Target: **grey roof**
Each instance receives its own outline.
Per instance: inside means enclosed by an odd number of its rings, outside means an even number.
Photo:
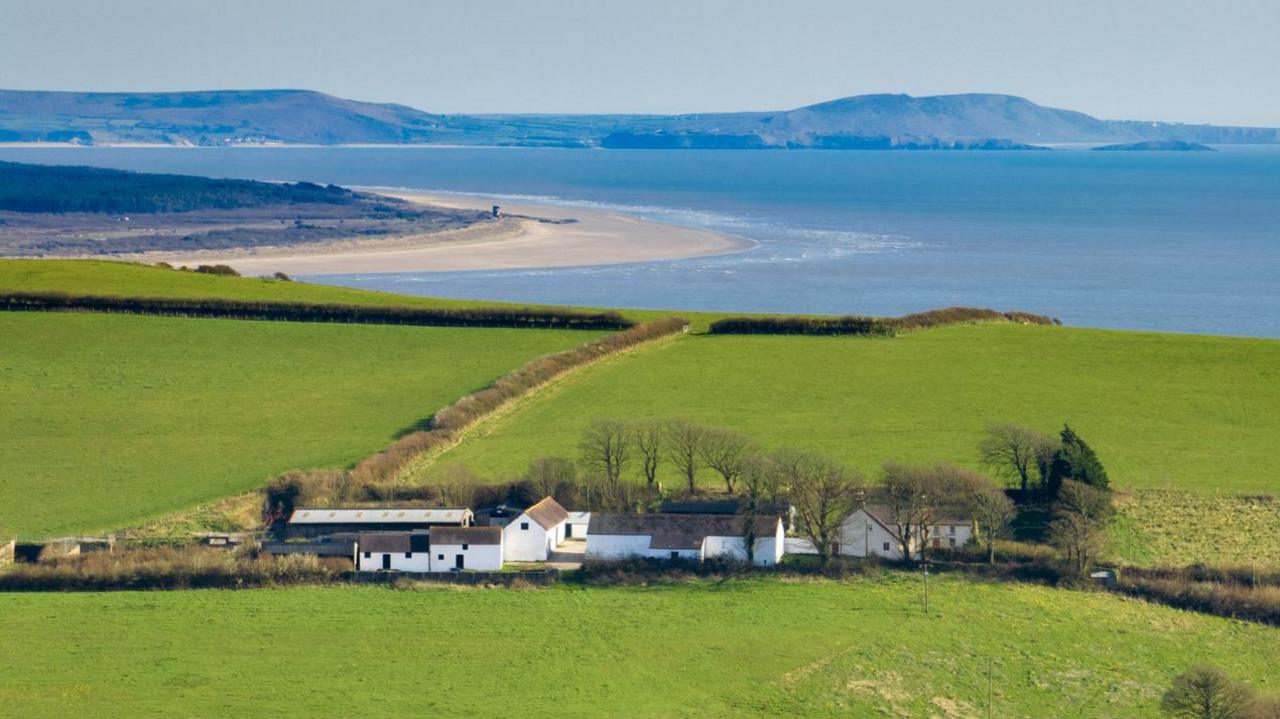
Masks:
[[[435,508],[431,509],[415,508],[374,507],[341,509],[333,508],[300,508],[295,510],[289,520],[290,524],[384,524],[401,523],[408,524],[419,523],[462,524],[471,519],[471,510],[464,508]]]
[[[551,497],[546,497],[524,511],[527,515],[545,529],[550,529],[568,520],[569,516],[567,511]]]
[[[363,552],[394,553],[406,553],[411,551],[411,534],[407,532],[395,532],[393,533],[363,533],[358,536],[357,545],[358,551]]]
[[[588,528],[588,538],[592,535],[646,535],[651,537],[651,547],[657,549],[697,549],[708,536],[743,537],[744,519],[741,515],[699,514],[613,514],[593,513]],[[775,536],[781,519],[775,516],[755,517],[755,530],[758,537]]]
[[[897,537],[897,529],[890,508],[884,505],[874,504],[868,504],[861,508],[892,535]],[[973,522],[971,518],[952,516],[950,517],[942,517],[935,521],[932,526],[972,526]]]
[[[721,501],[666,501],[662,503],[660,511],[664,513],[699,514],[736,514],[739,510],[739,502],[735,500],[725,500]]]
[[[429,531],[432,546],[469,544],[482,545],[499,545],[502,541],[502,528],[495,526],[487,526],[483,527],[438,527]]]

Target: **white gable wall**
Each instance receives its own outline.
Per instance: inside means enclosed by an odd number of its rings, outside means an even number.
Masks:
[[[539,562],[547,561],[549,553],[562,543],[565,537],[565,522],[561,522],[550,529],[545,529],[526,514],[522,514],[503,528],[504,558],[508,561]]]

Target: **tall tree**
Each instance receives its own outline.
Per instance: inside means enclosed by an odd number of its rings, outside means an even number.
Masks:
[[[740,510],[743,522],[743,538],[747,564],[753,566],[755,557],[755,545],[757,538],[757,518],[760,516],[765,493],[770,485],[770,477],[777,473],[767,457],[753,455],[746,460],[742,476],[743,494]]]
[[[1104,490],[1109,488],[1109,478],[1105,469],[1092,448],[1066,424],[1060,435],[1062,444],[1053,455],[1050,468],[1050,491],[1052,496],[1056,496],[1056,490],[1063,481],[1072,480]]]
[[[776,457],[773,465],[777,471],[790,473],[790,496],[797,515],[800,530],[816,549],[820,563],[826,564],[829,560],[843,522],[856,507],[864,483],[860,474],[821,455],[788,451]]]
[[[686,480],[688,491],[692,494],[696,489],[696,476],[700,461],[699,455],[705,430],[703,427],[683,418],[677,418],[669,421],[666,426],[665,444],[668,458]]]
[[[604,419],[594,422],[584,430],[580,443],[581,458],[583,466],[593,473],[605,479],[609,485],[615,486],[619,484],[625,467],[630,459],[631,452],[632,434],[627,425],[617,420]]]
[[[1207,665],[1197,665],[1175,678],[1161,699],[1161,707],[1165,714],[1176,719],[1246,719],[1254,699],[1253,691],[1246,685],[1234,680],[1219,668]]]
[[[641,470],[647,486],[652,487],[656,484],[656,477],[661,461],[664,447],[665,429],[660,422],[650,420],[637,423],[634,427],[634,435],[635,445],[639,455]]]
[[[530,484],[540,498],[547,496],[555,496],[562,485],[576,485],[576,468],[571,460],[561,457],[542,457],[532,460],[520,479]]]
[[[711,428],[704,431],[697,456],[709,467],[721,475],[726,485],[726,491],[732,495],[737,480],[741,476],[753,449],[750,440],[742,435],[727,429]]]
[[[1068,560],[1079,574],[1086,573],[1099,552],[1105,547],[1107,527],[1114,513],[1110,493],[1073,480],[1065,480],[1059,490],[1057,500],[1053,506],[1052,517],[1049,527],[1051,542],[1065,553]]]
[[[1017,485],[1025,497],[1030,487],[1033,471],[1044,458],[1051,455],[1059,443],[1052,438],[1029,428],[1010,423],[997,423],[989,426],[979,447],[981,463],[1000,477]]]

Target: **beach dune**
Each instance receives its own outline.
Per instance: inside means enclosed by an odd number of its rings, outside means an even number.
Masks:
[[[187,256],[149,254],[144,260],[169,262],[176,265],[226,264],[249,276],[283,272],[291,275],[455,271],[567,267],[625,263],[704,256],[742,251],[754,245],[750,240],[708,231],[653,222],[606,211],[511,203],[490,197],[418,193],[377,189],[379,193],[423,204],[488,211],[495,204],[501,207],[499,219],[460,230],[392,238],[365,239],[243,251],[196,253]]]

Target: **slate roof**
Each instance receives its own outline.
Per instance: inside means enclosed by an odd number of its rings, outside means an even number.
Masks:
[[[411,551],[411,534],[407,532],[397,532],[393,533],[366,533],[358,535],[358,551],[363,552],[392,553],[406,553]]]
[[[499,545],[502,541],[502,528],[495,526],[486,526],[482,527],[436,527],[429,531],[432,546],[469,544],[480,545]]]
[[[313,524],[388,524],[399,523],[410,524],[417,523],[462,524],[470,520],[472,516],[471,510],[464,508],[440,508],[426,509],[416,508],[375,507],[367,508],[332,509],[328,508],[300,508],[295,510],[288,521],[293,525]]]
[[[551,529],[557,525],[568,520],[569,516],[568,512],[551,497],[546,497],[527,509],[523,512],[545,529]]]
[[[647,535],[651,537],[651,549],[695,549],[700,547],[707,536],[743,537],[744,519],[740,515],[655,513],[647,514],[613,514],[593,513],[588,528],[588,538],[592,535]],[[775,516],[755,517],[757,538],[776,535],[781,519]]]

